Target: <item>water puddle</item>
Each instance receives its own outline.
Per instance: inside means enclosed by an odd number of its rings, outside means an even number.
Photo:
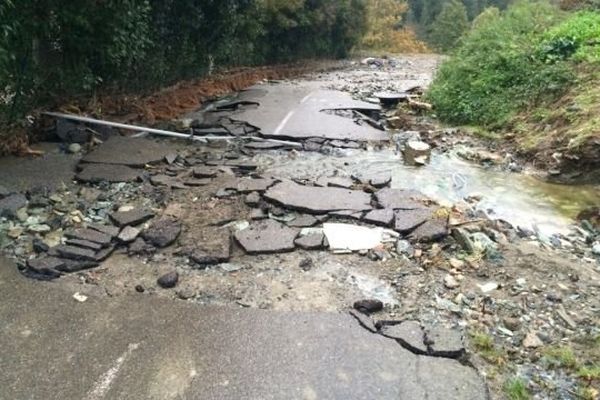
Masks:
[[[315,179],[321,176],[333,176],[369,175],[376,173],[392,173],[392,187],[415,189],[444,204],[456,203],[468,196],[474,195],[483,196],[477,207],[487,212],[491,217],[505,220],[514,225],[530,228],[536,227],[545,234],[558,233],[566,233],[579,211],[591,206],[598,205],[600,198],[600,186],[588,185],[573,186],[547,183],[525,173],[513,173],[485,167],[463,160],[454,153],[433,154],[429,165],[422,167],[411,167],[403,165],[400,155],[391,149],[374,151],[352,150],[335,150],[332,155],[304,152],[300,155],[292,153],[266,152],[256,156],[256,160],[263,168],[266,174],[283,177]]]

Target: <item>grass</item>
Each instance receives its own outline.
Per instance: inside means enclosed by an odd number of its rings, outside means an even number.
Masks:
[[[502,365],[506,362],[506,358],[504,352],[496,346],[492,337],[484,332],[475,331],[471,333],[471,342],[475,348],[478,354],[487,361],[493,364],[498,365]]]
[[[506,397],[510,400],[528,400],[532,398],[530,393],[527,387],[525,382],[520,378],[514,378],[507,381],[504,386],[504,390]]]
[[[592,387],[581,387],[578,391],[578,395],[579,399],[584,400],[598,400],[600,394],[598,390]]]
[[[600,365],[593,365],[589,366],[583,366],[578,369],[576,375],[580,378],[587,381],[600,381]]]
[[[567,346],[556,346],[544,349],[543,354],[544,359],[550,366],[572,370],[576,368],[578,364],[577,359],[574,352],[572,348]]]

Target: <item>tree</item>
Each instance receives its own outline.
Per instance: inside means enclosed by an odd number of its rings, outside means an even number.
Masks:
[[[363,48],[377,50],[381,50],[393,52],[421,52],[426,50],[426,46],[416,38],[413,31],[405,28],[403,25],[403,15],[408,11],[408,5],[405,0],[369,0],[367,4],[367,32],[363,38],[362,43]]]
[[[457,43],[461,37],[469,28],[469,21],[466,8],[463,3],[456,0],[452,0],[444,4],[440,13],[437,17],[432,25],[429,37],[431,42],[435,47],[444,52],[453,48]]]

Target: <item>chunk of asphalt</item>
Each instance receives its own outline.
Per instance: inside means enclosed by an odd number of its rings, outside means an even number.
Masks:
[[[57,268],[58,271],[66,273],[73,273],[93,268],[97,267],[99,264],[97,261],[83,260],[61,259],[64,263],[63,265]]]
[[[323,233],[314,233],[299,237],[294,242],[296,246],[302,249],[307,250],[315,250],[322,249],[325,237]]]
[[[142,237],[138,237],[130,244],[128,250],[128,254],[133,255],[141,255],[150,254],[154,252],[156,248],[150,244],[146,243]]]
[[[384,174],[373,176],[369,181],[372,186],[376,188],[383,188],[387,186],[391,183],[391,174],[387,173],[388,174]]]
[[[165,217],[153,222],[151,226],[142,233],[143,238],[149,243],[158,248],[164,248],[174,243],[181,232],[182,226],[180,222],[172,218]]]
[[[70,239],[80,240],[90,242],[96,243],[101,245],[104,247],[111,243],[112,238],[111,236],[92,229],[82,228],[74,230],[65,232],[65,236]]]
[[[261,254],[285,252],[294,250],[295,246],[294,241],[298,234],[298,231],[273,220],[270,219],[254,222],[246,229],[234,233],[234,237],[243,249],[249,254]]]
[[[417,191],[411,190],[397,189],[385,188],[376,192],[375,196],[377,201],[381,208],[388,209],[416,209],[425,207],[418,201],[425,198],[423,194]]]
[[[66,242],[67,245],[70,245],[84,248],[89,249],[94,251],[98,251],[102,249],[104,247],[101,244],[85,240],[77,239],[68,239]]]
[[[49,250],[52,256],[54,253],[58,254],[61,258],[65,258],[79,261],[96,261],[96,254],[93,250],[81,248],[80,247],[65,245],[59,245]]]
[[[247,178],[242,178],[237,181],[235,188],[238,192],[242,193],[259,192],[263,192],[265,191],[279,181],[275,179],[271,178],[261,178],[257,179]]]
[[[305,214],[303,214],[298,216],[291,221],[287,222],[287,225],[291,227],[311,227],[317,224],[319,221],[317,218],[311,215]]]
[[[389,325],[384,325],[379,332],[384,336],[397,340],[404,348],[416,354],[428,354],[428,348],[425,342],[425,333],[418,321],[404,321],[399,324]]]
[[[459,358],[465,354],[465,347],[462,333],[457,329],[451,329],[441,326],[433,326],[426,329],[425,334],[425,341],[428,345],[429,349],[429,354],[438,357],[455,358]]]
[[[351,315],[358,321],[361,326],[370,331],[373,333],[377,333],[378,332],[376,327],[372,319],[368,316],[354,309],[349,311],[350,315]]]
[[[430,242],[442,239],[448,235],[448,218],[435,218],[427,221],[418,227],[409,235],[409,239],[421,242]]]
[[[51,279],[56,279],[62,275],[58,270],[64,265],[64,261],[54,257],[40,257],[42,258],[31,259],[27,261],[27,267],[36,274],[39,274],[47,277]]]
[[[88,228],[103,233],[112,237],[113,239],[117,237],[119,233],[119,228],[116,227],[111,225],[103,225],[91,223],[87,225]]]
[[[201,266],[214,265],[226,262],[230,259],[230,252],[229,248],[225,248],[219,249],[212,250],[214,251],[197,249],[190,253],[189,256],[190,260],[197,264]]]
[[[134,210],[119,212],[114,212],[109,215],[110,219],[119,227],[124,227],[130,225],[135,226],[147,221],[153,217],[154,213],[148,210],[140,209],[134,209]]]
[[[84,164],[83,169],[76,175],[76,179],[82,182],[90,183],[111,182],[109,183],[132,182],[138,180],[142,175],[141,171],[129,167],[124,165],[104,164]]]
[[[162,161],[167,154],[172,153],[172,150],[164,143],[158,143],[148,139],[116,136],[113,136],[81,159],[87,163],[112,164],[117,164],[138,167],[142,167],[147,164],[158,163]]]
[[[401,210],[395,210],[394,230],[403,233],[409,232],[413,230],[428,220],[433,217],[434,210],[429,208],[421,208],[423,209]]]
[[[390,209],[376,209],[378,210],[373,210],[369,212],[363,217],[363,221],[377,225],[389,227],[394,220],[394,210]]]
[[[101,250],[95,254],[95,261],[101,262],[108,258],[113,252],[115,250],[115,246],[111,245]]]
[[[265,192],[264,197],[269,200],[290,209],[294,209],[310,213],[321,214],[339,210],[349,210],[355,212],[371,210],[371,196],[365,192],[338,188],[305,186],[290,182],[281,182],[271,187]]]
[[[202,167],[198,167],[194,168],[192,173],[195,178],[201,179],[208,178],[212,178],[216,177],[218,173],[218,169],[213,167],[200,166]]]
[[[17,211],[27,205],[27,199],[24,195],[20,194],[12,194],[0,199],[0,217],[16,218]]]
[[[350,189],[354,185],[354,181],[350,178],[340,177],[321,177],[315,182],[317,186],[326,187],[335,187],[339,188]]]

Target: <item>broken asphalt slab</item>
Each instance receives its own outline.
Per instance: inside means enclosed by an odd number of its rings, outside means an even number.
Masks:
[[[4,321],[0,334],[0,360],[11,367],[0,371],[0,399],[148,399],[197,398],[226,400],[243,398],[268,399],[304,398],[315,399],[441,399],[487,400],[486,387],[476,371],[454,360],[416,355],[404,349],[394,341],[367,331],[348,314],[280,312],[247,309],[210,307],[147,296],[140,302],[142,294],[109,298],[88,296],[85,302],[74,301],[72,292],[50,283],[30,281],[20,275],[14,265],[0,260],[0,320]]]
[[[92,163],[125,165],[133,167],[142,167],[147,164],[157,163],[162,161],[167,155],[173,152],[171,146],[166,142],[159,143],[148,139],[128,137],[115,136],[106,141],[97,148],[82,158],[82,162]]]
[[[295,85],[280,84],[263,86],[266,92],[262,92],[255,100],[260,106],[253,108],[247,108],[234,113],[230,116],[236,120],[245,122],[260,129],[262,136],[268,138],[305,139],[317,137],[338,140],[371,141],[386,141],[390,139],[387,133],[367,125],[359,125],[351,119],[328,113],[322,111],[327,110],[348,110],[379,111],[381,107],[369,103],[355,100],[347,93],[330,90],[313,90]]]
[[[82,170],[76,175],[76,179],[80,181],[90,183],[109,182],[113,183],[124,182],[130,182],[138,180],[142,175],[141,171],[129,167],[124,165],[106,164],[84,164]]]
[[[295,249],[294,239],[298,236],[298,231],[271,219],[252,223],[249,227],[241,231],[236,232],[234,236],[236,240],[245,251],[250,254],[278,253],[279,252],[291,251]]]
[[[0,182],[4,187],[12,192],[24,192],[36,188],[45,188],[52,190],[71,183],[75,174],[75,167],[78,161],[77,157],[72,155],[66,155],[58,150],[56,143],[40,143],[39,147],[47,153],[38,158],[28,158],[9,156],[0,158]]]
[[[288,208],[310,213],[321,214],[339,210],[364,211],[372,209],[370,195],[361,191],[357,191],[339,188],[305,186],[290,182],[282,182],[268,189],[264,195],[266,199],[274,202]]]

